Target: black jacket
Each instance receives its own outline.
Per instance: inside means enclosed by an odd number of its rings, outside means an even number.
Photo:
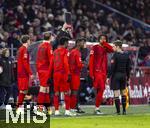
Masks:
[[[0,75],[0,86],[9,87],[10,87],[13,82],[14,82],[14,77],[13,64],[11,60],[9,58],[1,57],[0,60],[0,65],[3,69],[3,71]]]
[[[128,54],[124,53],[115,52],[111,60],[111,70],[109,75],[108,76],[108,77],[112,76],[113,77],[115,73],[119,73],[126,74],[127,78],[128,79],[129,79],[131,68],[131,62]]]

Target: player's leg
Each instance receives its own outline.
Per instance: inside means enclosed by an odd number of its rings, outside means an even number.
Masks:
[[[71,87],[70,85],[71,89],[70,104],[70,108],[74,110],[76,108],[77,102],[77,98],[78,92],[80,85],[80,76],[74,75],[72,75],[71,78]]]
[[[55,115],[60,115],[59,108],[59,101],[60,89],[60,85],[61,77],[59,73],[54,73],[54,98],[53,99],[55,111]]]
[[[126,90],[127,82],[126,81],[126,77],[127,76],[123,75],[120,82],[121,95],[122,99],[121,97],[122,101],[121,99],[122,103],[123,113],[123,115],[126,115],[126,105],[127,101]]]
[[[46,101],[46,105],[49,101],[50,104],[50,98],[48,98],[49,96],[49,88],[47,83],[48,79],[48,72],[46,71],[39,71],[38,74],[39,75],[40,87],[38,97],[38,111],[42,113],[44,112],[44,106]]]
[[[28,90],[19,90],[19,93],[18,100],[16,113],[19,114],[20,113],[24,114],[24,106],[22,106],[23,104],[24,99],[26,94],[27,94]]]
[[[70,109],[73,109],[74,110],[76,106],[77,102],[77,95],[79,93],[75,90],[71,90],[70,104]]]
[[[50,107],[50,87],[47,87],[46,91],[47,89],[45,96],[45,106],[47,110],[47,112],[50,116],[52,113],[52,109]]]
[[[124,89],[122,90],[121,91],[121,95],[122,99],[121,97],[122,101],[121,99],[122,103],[123,113],[123,115],[126,115],[126,99],[127,101],[126,94],[126,90]]]
[[[18,78],[18,85],[19,93],[17,105],[17,108],[16,112],[19,113],[21,112],[24,113],[24,109],[23,111],[24,107],[23,106],[22,107],[23,103],[25,96],[27,93],[28,92],[29,78]]]
[[[98,75],[97,80],[96,78],[97,82],[97,91],[95,103],[95,113],[98,114],[103,114],[100,110],[100,106],[102,102],[103,98],[103,95],[105,87],[105,82],[106,78],[102,75]]]
[[[120,94],[120,90],[114,90],[114,97],[116,110],[117,114],[120,114],[120,99],[119,98]]]

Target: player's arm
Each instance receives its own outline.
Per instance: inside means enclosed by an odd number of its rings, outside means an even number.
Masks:
[[[82,57],[78,54],[77,53],[75,57],[77,66],[79,69],[82,69],[83,65],[81,58]]]
[[[102,45],[108,53],[110,53],[114,52],[113,48],[109,43],[105,42],[103,42]]]
[[[93,79],[94,75],[94,50],[92,48],[90,52],[89,63],[89,74],[92,79]]]
[[[32,75],[32,72],[30,68],[30,64],[29,63],[27,50],[24,50],[23,53],[23,64],[26,71],[29,75]]]
[[[66,55],[65,53],[64,60],[64,66],[65,70],[69,76],[70,74],[69,61],[69,53],[68,51]]]
[[[46,48],[49,48],[47,50],[48,54],[49,64],[49,69],[48,70],[50,78],[52,78],[53,68],[53,54],[52,47],[50,45]]]

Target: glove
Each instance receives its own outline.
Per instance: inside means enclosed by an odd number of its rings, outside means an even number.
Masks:
[[[68,77],[67,82],[71,82],[71,75],[69,73]]]
[[[52,78],[50,78],[47,80],[47,84],[53,84],[53,82]]]

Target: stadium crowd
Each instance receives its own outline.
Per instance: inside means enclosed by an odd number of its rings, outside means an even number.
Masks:
[[[138,27],[133,24],[135,23],[128,19],[126,19],[113,12],[111,12],[103,8],[98,8],[93,4],[86,2],[77,0],[73,1],[61,0],[63,1],[57,0],[58,1],[50,0],[52,1],[44,0],[33,0],[32,2],[27,0],[19,0],[11,1],[3,0],[0,4],[0,42],[2,46],[6,46],[11,47],[11,43],[16,48],[20,48],[20,42],[19,40],[21,35],[26,33],[31,36],[33,42],[38,40],[42,38],[41,33],[47,31],[52,31],[57,35],[63,24],[64,19],[63,15],[67,10],[72,13],[73,33],[73,39],[80,36],[85,37],[88,41],[93,42],[97,42],[97,36],[102,33],[106,34],[111,42],[117,39],[121,39],[130,46],[139,46],[143,49],[145,46],[150,47],[149,31],[148,31],[143,28],[139,26]],[[136,4],[132,1],[129,3],[133,3],[129,9],[125,9],[127,5],[117,1],[113,2],[107,1],[103,2],[117,9],[120,9],[117,7],[121,7],[122,11],[126,13],[130,12],[132,17],[132,15],[141,16],[134,13],[142,11],[138,7],[141,3],[144,7],[144,10],[141,12],[146,19],[147,10],[146,12],[147,6],[147,1],[141,1],[136,2]],[[149,61],[149,57],[146,51],[146,57],[144,51],[140,50],[141,54],[144,59],[142,66],[145,61]],[[136,5],[136,9],[139,11],[134,11],[133,5]],[[128,3],[128,0],[122,2]]]

